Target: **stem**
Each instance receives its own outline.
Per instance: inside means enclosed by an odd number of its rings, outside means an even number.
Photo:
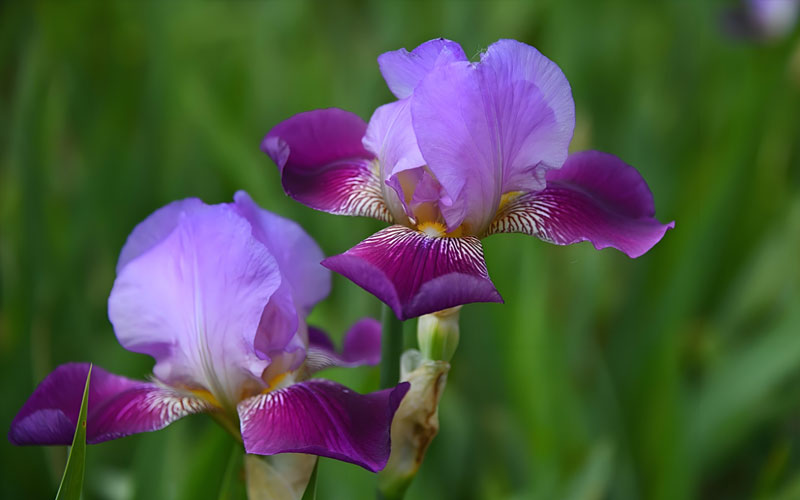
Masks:
[[[380,378],[380,386],[382,389],[395,386],[399,382],[400,368],[400,358],[402,354],[403,344],[403,322],[397,319],[392,310],[387,306],[383,304],[382,313],[381,365]]]

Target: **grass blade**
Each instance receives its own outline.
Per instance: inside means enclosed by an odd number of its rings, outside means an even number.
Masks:
[[[87,409],[89,388],[92,366],[90,365],[86,380],[81,406],[72,445],[69,454],[60,486],[55,500],[80,500],[84,477],[85,463],[86,437]]]

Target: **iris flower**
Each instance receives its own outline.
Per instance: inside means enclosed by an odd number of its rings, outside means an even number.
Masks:
[[[354,281],[389,305],[401,320],[475,301],[502,302],[488,274],[480,240],[496,233],[526,233],[560,246],[586,240],[597,248],[614,247],[634,258],[646,253],[672,225],[655,220],[652,194],[639,172],[613,155],[590,150],[567,156],[576,116],[570,86],[560,68],[532,47],[513,40],[501,40],[491,45],[476,62],[470,62],[456,42],[439,39],[424,43],[409,53],[404,49],[383,54],[377,59],[384,79],[398,100],[377,108],[367,125],[353,113],[333,108],[301,113],[275,126],[262,141],[262,148],[278,166],[285,193],[307,206],[335,214],[369,216],[392,224],[340,255],[326,259],[322,264]]]
[[[206,205],[196,198],[177,201],[156,211],[134,229],[124,246],[117,265],[117,275],[109,300],[109,316],[120,344],[128,350],[152,356],[156,360],[151,381],[132,380],[95,367],[91,375],[88,409],[87,442],[98,443],[132,434],[157,430],[187,415],[207,412],[243,442],[246,452],[265,455],[287,452],[308,453],[352,462],[372,471],[380,470],[389,458],[391,421],[408,384],[362,396],[330,380],[306,379],[312,370],[330,365],[376,364],[380,354],[380,325],[374,320],[362,320],[347,334],[344,351],[339,354],[322,331],[306,327],[305,318],[313,306],[329,293],[330,273],[318,264],[324,255],[316,244],[297,224],[259,208],[245,192],[238,192],[232,204]],[[86,362],[61,365],[43,380],[12,422],[9,438],[16,445],[70,445],[89,367]]]

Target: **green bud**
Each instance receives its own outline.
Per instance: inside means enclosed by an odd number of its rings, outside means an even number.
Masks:
[[[418,320],[418,342],[420,350],[424,359],[450,361],[458,345],[459,339],[459,315],[461,306],[451,308],[421,316]]]

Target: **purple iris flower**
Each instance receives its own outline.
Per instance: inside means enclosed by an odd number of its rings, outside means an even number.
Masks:
[[[156,211],[134,229],[122,250],[117,267],[117,276],[109,300],[109,316],[120,344],[128,350],[152,356],[156,360],[151,381],[131,380],[96,367],[92,370],[88,405],[87,442],[98,443],[136,433],[158,430],[186,415],[207,412],[243,442],[246,452],[265,455],[287,452],[310,453],[354,463],[372,471],[381,470],[389,457],[391,420],[409,385],[362,395],[329,380],[306,380],[312,371],[330,365],[376,364],[380,356],[380,326],[376,320],[362,320],[347,334],[343,351],[338,353],[323,331],[306,327],[305,318],[313,306],[330,292],[330,272],[318,264],[324,255],[314,241],[295,223],[259,208],[245,192],[238,192],[233,203],[208,206],[196,198],[177,201]],[[13,444],[64,445],[71,444],[89,364],[71,363],[59,366],[42,381],[12,422],[9,438]]]
[[[496,233],[526,233],[552,243],[563,245],[588,240],[597,248],[614,247],[635,258],[645,253],[674,225],[655,220],[652,194],[639,172],[611,154],[590,151],[567,155],[575,120],[570,86],[559,67],[532,47],[513,40],[501,40],[491,45],[476,63],[469,62],[460,45],[441,38],[424,43],[409,53],[404,49],[382,54],[378,60],[383,77],[398,100],[377,108],[367,126],[357,115],[338,109],[322,109],[299,114],[273,127],[261,145],[278,166],[286,194],[313,208],[337,214],[370,216],[393,224],[342,254],[324,260],[325,266],[346,276],[388,304],[401,320],[471,302],[502,300],[488,275],[480,239]]]
[[[798,14],[800,14],[800,0],[743,0],[740,4],[726,10],[723,17],[723,26],[731,35],[741,38],[765,42],[780,40],[790,34],[797,22]]]

